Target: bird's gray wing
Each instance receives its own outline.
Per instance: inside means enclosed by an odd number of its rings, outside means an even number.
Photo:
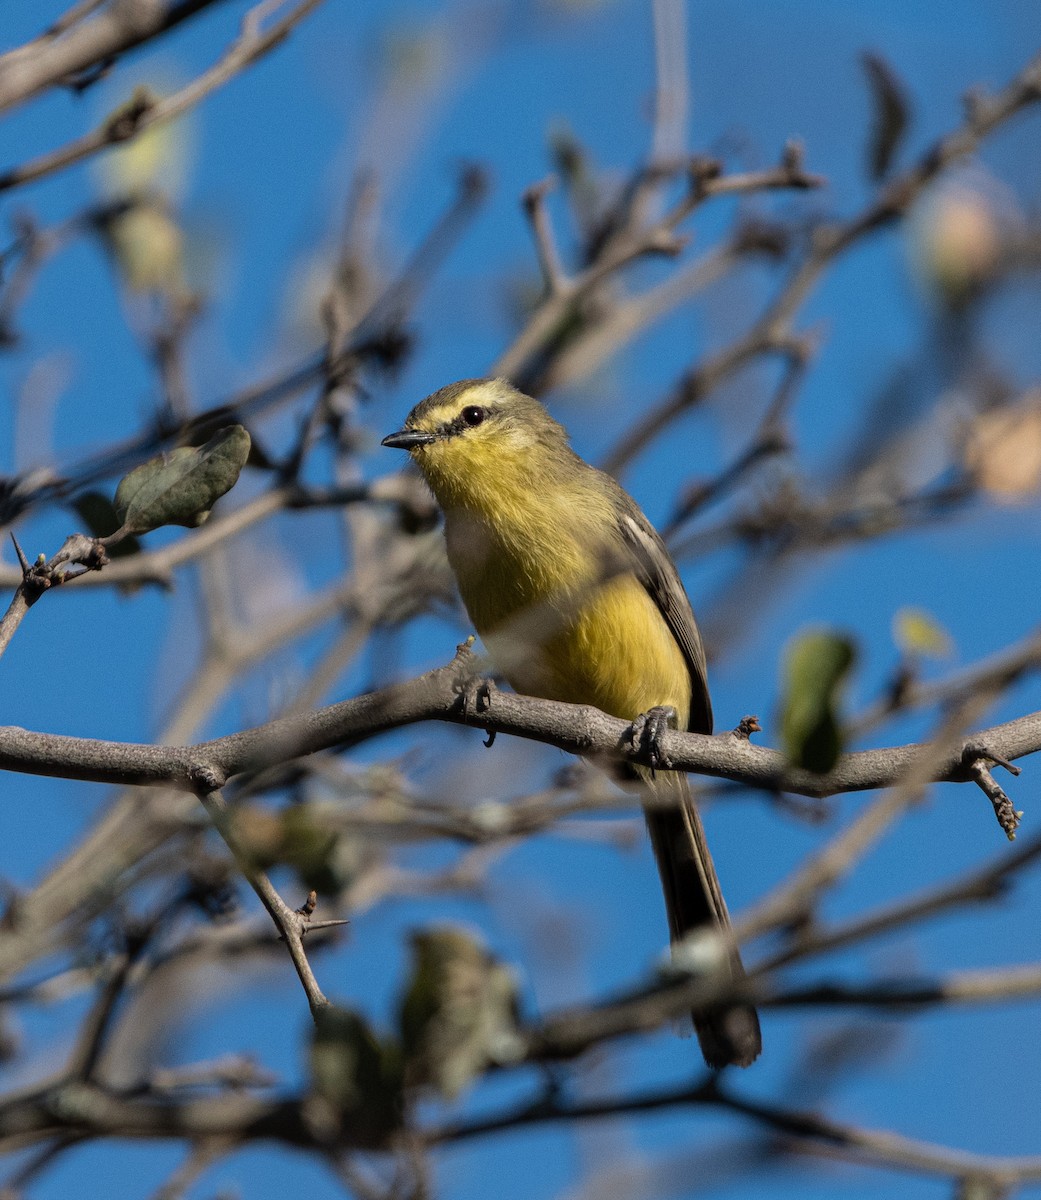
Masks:
[[[624,545],[633,558],[635,572],[659,609],[682,652],[686,661],[691,681],[691,701],[688,729],[695,732],[712,733],[713,719],[707,681],[707,662],[703,644],[689,600],[676,568],[661,538],[642,512],[626,493],[619,488],[624,501],[619,514],[619,529]]]

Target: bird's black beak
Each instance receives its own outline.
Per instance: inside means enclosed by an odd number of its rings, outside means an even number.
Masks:
[[[386,436],[380,444],[385,447],[401,449],[410,451],[415,448],[431,444],[437,440],[434,434],[427,432],[411,429],[405,429]]]

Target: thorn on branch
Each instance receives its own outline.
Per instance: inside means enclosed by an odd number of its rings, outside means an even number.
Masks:
[[[982,759],[994,765],[1002,767],[1015,777],[1020,776],[1022,772],[1020,767],[1014,763],[990,750],[987,746],[977,744],[970,746],[966,753],[972,759]]]
[[[46,591],[89,571],[99,570],[110,561],[100,540],[81,534],[71,535],[56,554],[49,560],[41,553],[31,564],[12,532],[11,537],[22,574],[22,582],[19,590],[27,607],[31,607]],[[65,569],[71,565],[82,567],[78,572]]]
[[[27,578],[32,568],[22,548],[13,532],[10,535],[18,559],[24,580]]]
[[[294,923],[296,932],[302,940],[309,932],[348,925],[351,922],[347,918],[337,919],[311,920],[318,906],[318,893],[313,888],[309,893],[303,905],[296,909],[292,914],[299,919]],[[280,940],[287,940],[284,931],[280,936]]]
[[[886,176],[903,141],[911,119],[911,106],[905,89],[892,67],[881,55],[866,51],[861,58],[873,99],[873,119],[868,148],[868,165],[871,178],[878,181]]]

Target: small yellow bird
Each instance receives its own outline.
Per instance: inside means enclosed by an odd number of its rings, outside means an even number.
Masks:
[[[653,733],[669,717],[693,732],[712,733],[712,718],[703,645],[686,592],[663,542],[635,502],[611,477],[587,464],[571,450],[565,429],[537,402],[498,378],[451,383],[414,407],[403,429],[384,438],[382,445],[409,451],[444,511],[447,552],[466,608],[495,665],[517,692],[560,701],[592,705],[619,718],[642,722]],[[685,774],[635,768],[656,801],[644,811],[661,878],[673,943],[699,927],[715,928],[725,940],[732,976],[744,974],[726,907],[698,813]],[[749,1065],[762,1050],[755,1008],[743,1004],[692,1014],[702,1051],[709,1066]]]

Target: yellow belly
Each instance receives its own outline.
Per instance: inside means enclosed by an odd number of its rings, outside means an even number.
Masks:
[[[620,542],[612,551],[604,549],[602,530],[613,528],[615,517],[609,497],[595,490],[570,495],[560,502],[545,493],[507,509],[500,503],[479,514],[455,509],[446,510],[447,551],[467,610],[496,667],[517,691],[549,699],[588,704],[629,721],[656,705],[670,705],[677,710],[680,728],[687,727],[691,685],[687,662],[653,599],[633,574],[620,574],[601,582],[610,553],[622,554]],[[524,489],[507,489],[508,496],[527,497]]]
[[[679,716],[679,728],[686,728],[691,688],[686,662],[654,601],[635,577],[627,574],[602,585],[574,615],[574,619],[541,646],[531,646],[530,667],[522,660],[511,673],[510,682],[518,691],[575,704],[593,704],[604,712],[630,720],[659,704],[670,704]],[[493,658],[498,654],[489,643]]]
[[[655,603],[635,577],[627,574],[589,591],[575,611],[548,600],[511,614],[510,618],[490,630],[478,628],[493,660],[516,691],[566,702],[590,704],[613,715],[630,720],[657,705],[670,705],[677,710],[680,728],[686,728],[689,709],[690,683],[686,662]]]

